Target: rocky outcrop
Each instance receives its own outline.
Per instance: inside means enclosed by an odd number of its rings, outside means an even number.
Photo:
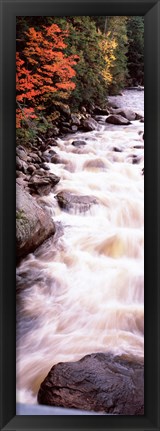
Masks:
[[[109,115],[106,119],[106,122],[111,124],[120,125],[127,125],[131,124],[129,120],[120,115],[114,114],[113,115]]]
[[[17,258],[20,258],[35,250],[38,246],[44,242],[50,236],[55,233],[55,227],[54,223],[46,210],[42,209],[37,203],[33,197],[22,187],[17,184],[16,189],[16,250]]]
[[[52,367],[48,375],[41,384],[38,394],[38,403],[48,405],[69,408],[73,408],[119,415],[144,415],[144,369],[143,364],[133,359],[126,358],[122,356],[114,356],[110,354],[100,353],[94,353],[86,356],[76,362],[60,363]]]
[[[69,192],[64,191],[60,191],[56,196],[56,198],[61,209],[63,209],[69,212],[70,211],[81,212],[79,213],[88,211],[93,204],[97,204],[97,201],[95,197],[89,196],[85,196],[75,195]]]

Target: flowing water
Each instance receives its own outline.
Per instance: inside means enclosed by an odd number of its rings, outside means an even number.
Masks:
[[[140,121],[134,121],[128,126],[115,126],[105,123],[105,117],[99,117],[100,130],[86,133],[77,133],[58,140],[58,146],[54,148],[62,159],[60,164],[49,164],[50,170],[62,178],[52,193],[39,200],[49,209],[57,228],[56,235],[45,243],[34,253],[28,255],[20,264],[17,270],[17,401],[28,403],[36,403],[37,392],[42,381],[53,365],[59,362],[78,360],[88,353],[99,352],[111,352],[143,359],[144,339],[144,282],[144,178],[142,174],[144,163],[144,155],[142,135],[143,125]],[[76,204],[74,208],[68,212],[61,210],[55,197],[57,193],[64,190],[74,194],[95,197],[97,202],[85,211]],[[143,114],[144,91],[125,91],[122,96],[110,97],[118,106],[129,107]],[[86,146],[75,148],[72,144],[73,140],[86,140]],[[134,156],[138,156],[138,163],[133,163]]]

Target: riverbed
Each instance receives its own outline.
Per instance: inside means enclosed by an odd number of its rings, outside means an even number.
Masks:
[[[39,199],[42,204],[47,207],[56,224],[56,234],[35,251],[22,260],[17,269],[17,287],[22,286],[18,290],[17,316],[17,402],[33,404],[37,403],[37,394],[40,384],[55,363],[78,360],[88,353],[99,352],[111,352],[115,354],[125,354],[129,357],[143,358],[144,352],[144,178],[142,171],[144,164],[144,143],[143,138],[144,124],[137,120],[126,126],[112,125],[105,122],[107,116],[98,116],[99,130],[85,133],[78,132],[57,140],[58,146],[53,148],[62,160],[59,164],[49,163],[50,170],[61,178],[53,192]],[[121,95],[108,98],[120,107],[127,108],[144,115],[144,91],[126,90]],[[76,195],[93,197],[97,202],[86,211],[78,204],[68,211],[60,208],[55,197],[62,190]],[[86,144],[79,147],[72,146],[72,141],[83,140]]]

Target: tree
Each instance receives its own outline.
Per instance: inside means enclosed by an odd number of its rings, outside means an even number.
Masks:
[[[22,119],[36,118],[38,111],[46,110],[48,102],[53,98],[57,98],[65,99],[69,97],[71,91],[75,88],[75,84],[72,80],[76,73],[72,66],[76,64],[77,56],[66,56],[64,52],[66,45],[63,39],[68,36],[68,31],[62,31],[55,23],[50,26],[43,26],[42,30],[37,30],[33,27],[28,29],[26,34],[27,40],[25,47],[22,54],[17,51],[16,62],[17,69],[16,80],[17,98],[16,98],[18,106],[17,111],[17,127],[20,127]]]
[[[127,68],[127,56],[126,56],[128,48],[127,27],[127,17],[123,16],[113,16],[108,18],[108,33],[110,38],[115,41],[115,45],[114,54],[115,60],[113,64],[112,71],[112,80],[108,91],[112,94],[117,94],[121,89],[125,87],[127,80],[128,71]]]
[[[76,72],[75,81],[76,86],[71,95],[69,101],[71,105],[75,110],[84,104],[88,108],[95,103],[102,105],[106,102],[107,87],[102,72],[105,66],[105,59],[100,44],[102,37],[102,33],[98,30],[92,17],[86,16],[74,16],[72,17],[64,17],[60,22],[61,27],[68,26],[67,49],[67,55],[73,55],[78,54],[79,60],[75,67]],[[54,20],[57,24],[59,18],[54,18]]]
[[[129,81],[128,81],[130,85],[144,85],[144,17],[138,16],[131,16],[133,17],[128,17],[127,27],[128,41],[128,50],[127,57],[128,61]]]

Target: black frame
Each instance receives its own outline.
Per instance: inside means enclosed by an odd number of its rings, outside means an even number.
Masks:
[[[51,0],[47,1],[35,0],[22,1],[9,0],[1,0],[1,21],[0,26],[2,30],[1,59],[1,70],[2,74],[1,85],[2,96],[1,101],[1,113],[2,125],[1,132],[3,140],[0,150],[2,151],[0,159],[2,162],[0,172],[2,177],[1,204],[1,209],[2,220],[0,224],[1,236],[0,260],[2,265],[1,272],[2,281],[1,300],[2,332],[1,361],[1,430],[47,430],[62,431],[68,429],[80,431],[99,430],[104,429],[117,431],[121,429],[153,431],[160,430],[160,417],[158,409],[160,405],[160,361],[159,348],[160,344],[159,323],[160,302],[158,289],[160,277],[160,272],[158,264],[160,239],[159,230],[160,213],[159,209],[160,195],[160,153],[158,147],[160,143],[160,122],[157,117],[160,112],[160,38],[159,34],[160,22],[160,0],[87,0],[71,1]],[[41,416],[16,416],[15,390],[16,386],[15,343],[15,271],[16,263],[15,240],[15,105],[15,72],[16,16],[29,15],[63,16],[68,15],[145,15],[145,156],[145,412],[144,416]]]

